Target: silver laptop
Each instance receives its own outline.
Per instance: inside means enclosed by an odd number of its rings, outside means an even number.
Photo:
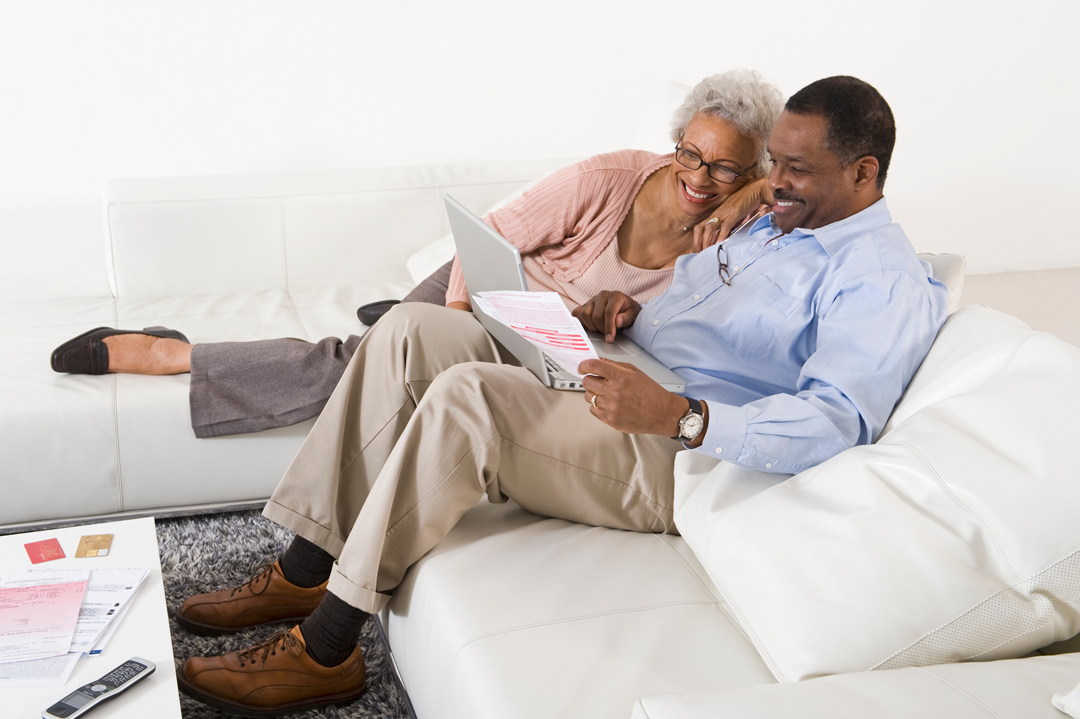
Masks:
[[[445,202],[463,274],[471,295],[485,291],[508,290],[528,291],[528,287],[519,250],[448,194]],[[547,386],[561,390],[584,391],[581,380],[559,366],[541,350],[509,327],[483,313],[474,300],[473,311],[486,330]],[[634,365],[671,392],[682,393],[686,383],[669,369],[629,339],[619,335],[613,343],[606,343],[600,333],[588,333],[598,356]]]

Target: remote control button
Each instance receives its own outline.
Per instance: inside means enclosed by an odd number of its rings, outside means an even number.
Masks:
[[[105,691],[108,687],[103,684],[96,684],[91,687],[91,691],[100,692]]]

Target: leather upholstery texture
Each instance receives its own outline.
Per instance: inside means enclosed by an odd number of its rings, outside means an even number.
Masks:
[[[741,631],[728,619],[723,603],[685,542],[676,535],[651,535],[588,526],[533,515],[510,503],[495,506],[484,501],[465,515],[448,537],[411,568],[384,613],[384,624],[402,676],[418,716],[446,719],[546,719],[556,716],[598,719],[628,716],[636,698],[653,693],[739,687],[775,682],[768,669]]]
[[[856,671],[1018,657],[1080,633],[1080,529],[1075,521],[1080,505],[1072,446],[1075,424],[1073,408],[1080,402],[1080,349],[989,308],[970,306],[951,315],[876,443],[854,448],[794,477],[760,477],[754,488],[745,471],[720,463],[705,474],[675,473],[685,486],[676,501],[676,523],[778,679],[788,681]]]

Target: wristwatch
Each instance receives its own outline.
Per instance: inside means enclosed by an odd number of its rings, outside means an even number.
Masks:
[[[700,434],[704,428],[704,415],[702,406],[700,401],[692,398],[686,398],[689,402],[689,408],[687,412],[679,421],[679,434],[671,439],[678,440],[687,443],[694,441]]]

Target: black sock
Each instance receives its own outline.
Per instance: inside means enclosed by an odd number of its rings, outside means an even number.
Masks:
[[[316,609],[300,626],[306,645],[308,654],[319,664],[326,667],[338,666],[348,658],[357,645],[363,625],[371,615],[350,605],[332,593],[327,593]]]
[[[285,579],[296,586],[307,588],[316,587],[329,579],[335,558],[326,551],[297,534],[280,560],[280,566]]]

